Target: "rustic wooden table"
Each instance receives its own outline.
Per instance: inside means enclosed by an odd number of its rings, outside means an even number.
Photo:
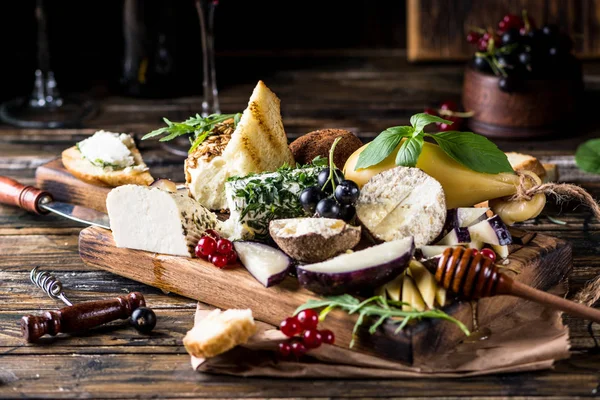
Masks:
[[[509,396],[541,396],[545,397],[594,396],[600,387],[600,353],[585,321],[564,316],[570,330],[573,355],[570,359],[558,362],[554,370],[463,379],[351,380],[318,380],[248,379],[206,375],[192,371],[181,338],[192,325],[195,302],[178,296],[165,294],[153,288],[84,266],[77,252],[79,224],[52,216],[36,217],[11,207],[0,206],[0,398],[122,398],[145,397],[172,398],[207,397],[383,397],[462,396],[495,398]],[[235,66],[243,62],[248,73],[220,89],[223,112],[242,110],[257,78],[263,79],[281,98],[285,127],[291,138],[317,128],[338,127],[349,129],[368,140],[386,127],[408,123],[409,116],[443,100],[460,98],[463,65],[407,65],[402,52],[369,51],[348,53],[330,52],[295,54],[290,58],[267,53],[241,59],[225,54],[221,56],[222,76],[235,73]],[[143,134],[159,125],[161,116],[180,121],[200,109],[199,98],[153,101],[101,97],[99,113],[80,130],[20,130],[4,126],[0,131],[0,173],[33,185],[35,168],[59,155],[62,150],[99,128]],[[56,308],[61,305],[45,296],[29,283],[29,271],[35,266],[55,272],[73,302],[114,297],[135,290],[143,293],[160,318],[153,335],[143,336],[121,324],[114,324],[83,335],[61,337],[41,345],[26,345],[21,337],[18,322],[22,315]],[[573,244],[574,267],[570,282],[571,293],[578,291],[584,283],[600,273],[600,224],[583,208],[549,206],[544,214],[526,227],[568,240]],[[503,150],[520,150],[559,164],[562,179],[580,183],[599,198],[600,188],[597,177],[579,174],[573,166],[572,156],[577,145],[587,137],[600,136],[600,129],[588,112],[599,103],[593,100],[600,87],[600,66],[589,64],[585,66],[588,102],[582,108],[581,120],[590,120],[591,126],[575,127],[558,138],[533,141],[496,141]],[[154,176],[183,180],[182,159],[166,152],[155,143],[143,142],[140,148]],[[559,217],[566,225],[553,224],[546,215]],[[593,333],[599,333],[600,328],[593,326]]]

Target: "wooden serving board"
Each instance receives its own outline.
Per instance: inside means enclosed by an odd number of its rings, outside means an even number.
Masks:
[[[241,266],[224,269],[219,269],[202,260],[120,248],[116,247],[110,231],[94,226],[81,231],[79,241],[79,252],[84,263],[167,291],[175,293],[221,308],[251,308],[256,319],[275,325],[292,314],[297,307],[309,299],[319,297],[300,287],[294,277],[289,277],[279,285],[266,289]],[[354,350],[415,365],[437,353],[449,350],[464,339],[464,335],[453,323],[441,320],[423,320],[408,327],[398,334],[394,334],[395,324],[383,324],[373,336],[364,329],[360,331]],[[517,280],[543,290],[547,290],[564,281],[571,268],[571,246],[565,241],[545,235],[513,230],[513,235],[517,244],[513,246],[507,267],[520,272],[516,275],[507,268],[506,272]],[[494,319],[510,312],[523,300],[508,296],[500,296],[481,300],[476,305],[479,325],[484,326]],[[331,312],[322,324],[336,333],[336,345],[347,347],[351,339],[351,333],[357,317],[338,311]],[[456,302],[444,307],[444,311],[465,323],[469,328],[473,329],[473,309],[470,302]]]
[[[58,158],[50,162],[40,166],[36,170],[36,183],[37,187],[50,193],[56,201],[60,201],[91,208],[106,213],[106,197],[113,187],[94,185],[81,181],[66,170],[60,158]]]

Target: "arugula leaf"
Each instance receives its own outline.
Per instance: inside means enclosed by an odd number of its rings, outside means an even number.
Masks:
[[[575,157],[575,161],[578,168],[586,172],[600,174],[600,139],[593,139],[587,141],[579,146],[576,151]]]
[[[423,135],[417,135],[417,136],[406,139],[402,144],[397,154],[395,161],[396,165],[408,167],[415,167],[415,166],[420,155],[423,147],[423,141],[424,143]]]
[[[398,145],[403,137],[411,136],[415,130],[411,127],[403,126],[399,126],[389,128],[382,132],[360,153],[355,169],[356,170],[370,167],[379,163],[389,156]]]
[[[475,171],[484,173],[495,174],[503,172],[509,172],[514,173],[505,153],[498,149],[496,145],[483,136],[468,132],[449,131],[447,132],[440,132],[434,135],[430,134],[424,134],[427,136],[433,138],[444,152],[453,159],[468,168]]]
[[[452,121],[449,121],[437,116],[425,113],[414,114],[410,119],[410,123],[414,128],[415,133],[419,133],[423,131],[424,127],[432,123],[438,122],[441,123],[452,124]]]

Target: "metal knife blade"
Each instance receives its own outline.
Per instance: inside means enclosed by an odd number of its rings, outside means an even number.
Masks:
[[[62,216],[82,223],[96,226],[107,229],[110,229],[109,218],[107,214],[89,208],[56,201],[43,201],[38,204],[40,208]]]

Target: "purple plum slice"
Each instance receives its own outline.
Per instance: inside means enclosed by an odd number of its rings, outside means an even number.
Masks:
[[[507,227],[498,215],[494,215],[494,216],[469,227],[468,229],[473,240],[478,240],[485,243],[493,245],[501,245],[499,246],[507,245],[512,243],[512,237]]]
[[[374,289],[392,280],[401,274],[407,268],[415,250],[413,236],[373,246],[359,251],[343,254],[323,262],[297,266],[298,279],[301,285],[317,294],[330,295],[349,293],[370,289]]]

